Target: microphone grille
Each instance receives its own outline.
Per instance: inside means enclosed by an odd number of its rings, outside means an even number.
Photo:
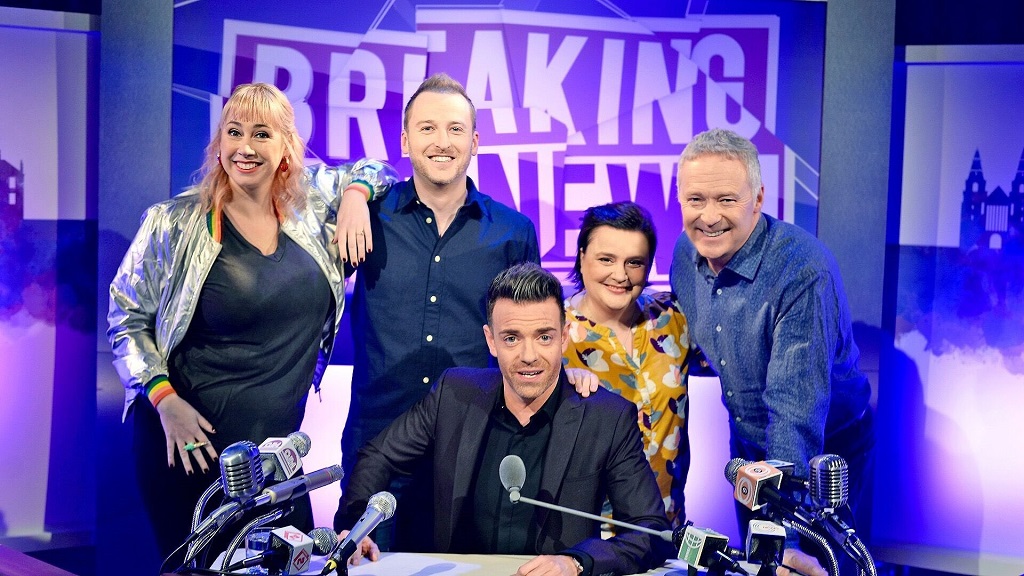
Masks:
[[[525,482],[526,474],[525,466],[521,458],[516,455],[511,454],[504,457],[499,466],[499,477],[505,489],[509,491],[521,489]]]
[[[384,517],[382,521],[390,519],[394,513],[397,506],[396,498],[389,492],[383,491],[375,494],[368,499],[368,506],[376,509],[382,513]]]
[[[329,475],[330,480],[329,484],[340,480],[344,477],[344,470],[340,464],[335,464],[325,469]]]
[[[307,535],[314,540],[313,550],[314,554],[323,556],[329,554],[337,540],[337,534],[333,529],[322,527],[316,527]]]
[[[809,491],[812,501],[817,508],[837,508],[846,504],[849,496],[848,465],[842,457],[834,454],[822,454],[812,458],[809,463]]]
[[[255,443],[248,441],[240,441],[230,445],[220,454],[221,481],[224,492],[228,498],[237,499],[248,499],[254,497],[263,487],[265,479],[258,447]]]
[[[744,466],[752,462],[738,457],[730,460],[727,464],[724,470],[725,477],[731,485],[735,485],[739,469]]]
[[[297,431],[289,434],[288,437],[293,443],[300,457],[305,457],[309,452],[311,445],[311,439],[307,434],[301,431]]]

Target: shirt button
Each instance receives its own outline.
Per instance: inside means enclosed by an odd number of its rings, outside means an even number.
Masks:
[[[730,390],[731,391],[727,391],[726,394],[727,397],[731,397],[733,396],[733,392]]]
[[[422,381],[426,384],[429,383],[430,380],[429,377],[423,377]]]
[[[723,289],[719,288],[716,290],[716,294],[720,295],[722,294],[722,290]]]
[[[433,303],[437,301],[437,297],[433,295],[431,297],[430,295],[429,301]]]
[[[437,262],[439,262],[441,258],[439,255],[435,255],[434,257],[434,261]]]
[[[738,416],[736,416],[735,419],[736,422],[742,422],[742,417]]]
[[[719,325],[715,328],[717,332],[721,332],[722,330],[722,329],[721,325]]]
[[[426,223],[430,224],[434,220],[430,217],[427,217],[426,219]]]
[[[427,335],[426,337],[426,341],[429,342],[430,342],[433,340],[433,336],[431,335]]]
[[[727,360],[723,359],[719,361],[721,366],[725,366],[726,365],[726,361]]]

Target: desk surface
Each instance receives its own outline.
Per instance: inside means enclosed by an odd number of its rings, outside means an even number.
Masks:
[[[384,553],[377,562],[365,561],[359,565],[350,567],[349,576],[454,576],[458,575],[475,576],[500,576],[513,575],[520,566],[529,560],[533,556],[514,555],[444,554],[398,553]],[[646,575],[677,576],[687,576],[686,564],[678,560],[671,560],[663,567],[644,573]],[[326,557],[314,556],[308,570],[302,574],[319,575],[326,562]],[[235,555],[236,560],[242,557]],[[215,564],[219,568],[219,562]]]
[[[75,576],[71,573],[50,565],[7,547],[0,545],[0,576]]]
[[[381,559],[376,562],[364,562],[360,565],[351,567],[349,571],[350,576],[441,576],[467,575],[472,576],[498,576],[513,575],[520,566],[529,560],[532,556],[500,555],[419,554],[415,553],[391,553],[382,555]],[[677,576],[687,576],[686,564],[674,559],[661,568],[644,573],[650,575]],[[317,557],[312,561],[309,573],[319,574],[325,562],[325,558]]]

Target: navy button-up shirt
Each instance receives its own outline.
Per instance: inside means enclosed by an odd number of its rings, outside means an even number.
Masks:
[[[816,238],[797,227],[763,214],[750,237],[717,276],[685,235],[681,233],[675,249],[670,282],[690,326],[690,334],[720,378],[724,403],[729,411],[734,442],[743,447],[744,458],[759,452],[769,458],[795,463],[795,473],[806,478],[809,458],[821,453],[826,438],[854,423],[866,410],[870,394],[869,382],[856,366],[859,353],[852,337],[851,316],[836,262]]]
[[[539,249],[534,225],[527,217],[479,192],[471,179],[467,178],[468,198],[442,237],[432,210],[418,200],[412,179],[395,184],[384,198],[370,205],[374,249],[357,269],[351,312],[354,359],[351,408],[344,445],[354,451],[426,394],[442,371],[453,366],[486,367],[492,364],[482,329],[486,321],[486,291],[491,281],[502,270],[515,263],[530,261],[539,263]]]

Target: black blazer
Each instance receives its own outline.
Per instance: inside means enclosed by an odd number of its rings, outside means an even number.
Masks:
[[[498,369],[453,368],[445,371],[429,393],[360,450],[335,520],[336,526],[348,527],[364,512],[369,496],[388,487],[392,474],[409,474],[418,457],[431,453],[433,461],[434,543],[436,552],[449,552],[457,523],[467,498],[489,414],[502,387],[502,376]],[[670,529],[655,479],[643,452],[635,405],[603,389],[585,399],[578,396],[562,371],[556,392],[563,396],[555,415],[537,499],[598,515],[607,495],[616,519],[662,531]],[[633,574],[659,566],[674,552],[671,544],[655,536],[624,530],[610,540],[601,540],[598,522],[537,507],[534,517],[538,525],[534,554],[551,554],[582,551],[594,559],[592,574]]]

